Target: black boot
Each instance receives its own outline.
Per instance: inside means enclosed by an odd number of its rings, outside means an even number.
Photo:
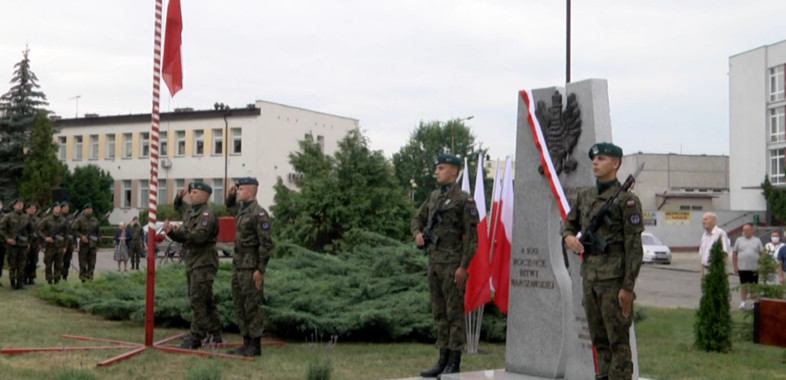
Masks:
[[[451,350],[448,362],[441,374],[445,374],[458,373],[460,372],[460,365],[462,350],[457,350],[455,351]],[[440,376],[438,379],[442,377]]]
[[[261,354],[261,337],[257,337],[255,338],[250,338],[250,344],[243,353],[243,356],[247,357],[260,356]]]
[[[243,355],[244,353],[250,345],[251,344],[251,340],[250,336],[244,334],[243,339],[243,345],[235,348],[228,351],[229,354],[236,355]]]
[[[16,289],[19,290],[23,290],[24,288],[24,280],[20,278],[15,282],[17,282]]]
[[[197,349],[201,347],[202,345],[202,340],[199,338],[194,338],[193,336],[189,335],[185,337],[184,337],[183,341],[180,346],[180,348],[187,349]]]
[[[439,358],[436,364],[432,368],[425,370],[423,370],[420,374],[421,377],[436,377],[441,373],[442,373],[448,363],[448,359],[450,351],[447,349],[440,349],[439,354]]]

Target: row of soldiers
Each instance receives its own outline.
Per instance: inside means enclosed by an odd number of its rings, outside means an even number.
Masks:
[[[26,203],[21,198],[11,201],[12,211],[4,215],[0,221],[0,239],[3,243],[0,249],[0,274],[2,274],[3,256],[7,256],[9,267],[9,277],[12,288],[19,290],[35,282],[39,251],[44,250],[44,272],[48,284],[58,283],[61,278],[67,279],[74,250],[79,249],[79,278],[84,282],[93,278],[99,237],[99,221],[94,217],[91,203],[87,203],[80,212],[71,215],[69,201],[54,202],[47,213],[40,219],[36,212],[37,208],[33,202]]]

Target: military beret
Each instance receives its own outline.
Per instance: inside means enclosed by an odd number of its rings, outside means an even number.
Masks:
[[[461,167],[461,160],[456,156],[452,154],[448,153],[444,153],[439,155],[438,155],[435,161],[435,165],[441,164],[444,163],[451,164],[456,166]]]
[[[63,202],[54,201],[51,205],[51,207],[59,207],[63,205],[65,203]]]
[[[601,142],[593,145],[590,149],[588,154],[591,161],[597,155],[605,155],[613,157],[622,157],[623,153],[622,148],[611,143],[605,142]]]
[[[21,198],[14,198],[10,203],[11,206],[13,206],[18,202],[23,204],[24,206],[24,200]]]
[[[258,182],[256,178],[250,177],[245,177],[237,179],[236,184],[237,186],[248,185],[254,185],[258,186]]]
[[[189,184],[189,189],[198,189],[207,192],[208,194],[212,194],[212,189],[207,183],[200,181],[196,181]]]
[[[34,202],[32,201],[30,201],[25,203],[24,208],[26,209],[32,206],[36,206]]]
[[[68,206],[70,203],[66,200],[64,200],[59,202],[60,204],[60,206]]]
[[[88,209],[88,208],[92,209],[93,207],[91,203],[89,202],[88,202],[84,204],[83,209]]]

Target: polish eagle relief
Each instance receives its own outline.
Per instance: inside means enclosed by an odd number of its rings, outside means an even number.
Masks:
[[[562,95],[556,90],[552,96],[552,103],[549,108],[544,101],[538,101],[536,107],[535,114],[540,124],[556,174],[560,175],[563,171],[569,173],[576,170],[578,162],[571,156],[581,133],[581,115],[575,93],[568,94],[567,103],[564,111],[562,105]],[[544,170],[541,165],[538,170],[540,174],[544,175]]]

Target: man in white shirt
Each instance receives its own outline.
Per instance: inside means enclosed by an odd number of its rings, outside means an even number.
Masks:
[[[701,242],[699,250],[699,254],[701,259],[701,267],[700,271],[701,275],[701,279],[703,282],[705,271],[709,268],[710,256],[710,252],[714,243],[720,238],[722,242],[724,254],[724,267],[729,250],[729,240],[725,231],[716,226],[717,216],[711,212],[703,214],[702,221],[702,225],[705,230],[701,237]]]

